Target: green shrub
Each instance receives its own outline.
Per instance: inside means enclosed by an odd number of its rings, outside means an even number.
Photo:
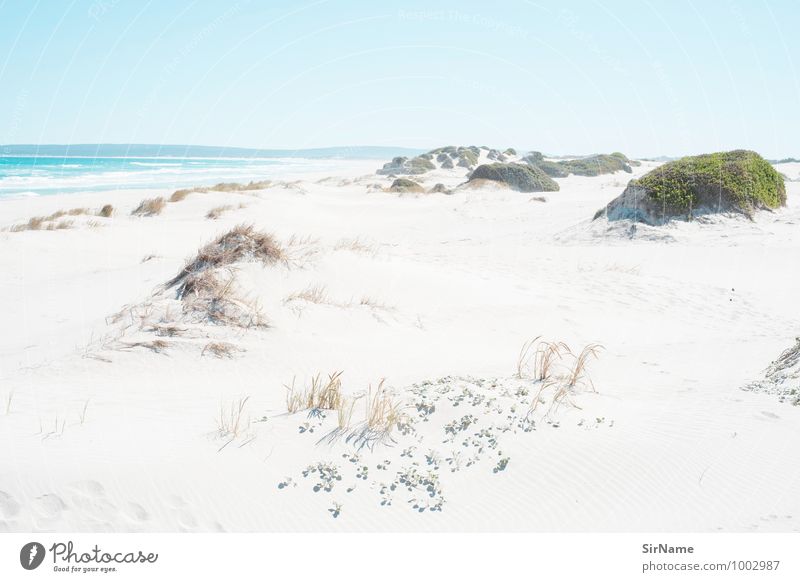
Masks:
[[[470,181],[479,180],[490,180],[504,183],[516,191],[525,192],[558,191],[559,185],[537,167],[533,166],[514,163],[495,163],[478,166],[470,175]]]
[[[472,167],[478,163],[478,156],[479,154],[471,149],[465,148],[460,148],[460,151],[458,153],[458,165],[464,167]]]
[[[572,160],[565,160],[557,162],[567,173],[582,176],[596,176],[615,172],[621,170],[631,173],[632,169],[627,162],[627,158],[623,159],[614,155],[601,154]]]
[[[721,205],[725,209],[737,210],[749,215],[756,209],[763,208],[773,209],[785,205],[786,201],[785,185],[777,171],[757,153],[744,150],[737,150],[682,158],[662,165],[631,184],[645,189],[649,198],[672,214],[679,213],[691,214],[693,208]]]
[[[436,169],[436,166],[431,162],[429,158],[421,156],[419,156],[410,160],[405,164],[410,174],[419,174]]]
[[[551,177],[566,177],[570,174],[564,166],[557,162],[543,160],[537,161],[532,161],[530,155],[523,159],[529,164],[542,170],[546,174]]]
[[[425,190],[420,184],[411,180],[404,178],[396,178],[389,188],[389,191],[401,193],[423,193]]]
[[[631,165],[639,165],[638,162],[631,162],[624,154],[617,152],[610,154],[599,154],[577,159],[555,161],[547,161],[541,153],[533,151],[524,158],[525,163],[539,167],[550,177],[566,177],[571,174],[582,176],[595,176],[612,173],[622,170],[628,173],[632,172]]]

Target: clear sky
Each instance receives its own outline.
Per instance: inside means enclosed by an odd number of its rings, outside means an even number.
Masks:
[[[744,147],[771,157],[800,156],[800,8],[796,1],[710,0],[561,2],[506,0],[415,1],[297,0],[293,1],[65,0],[0,0],[0,143],[152,143],[294,148],[348,145],[389,145],[431,147],[448,144],[511,146],[557,154],[621,151],[636,156],[677,155]]]

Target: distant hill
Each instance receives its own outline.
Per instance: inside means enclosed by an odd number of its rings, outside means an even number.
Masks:
[[[355,146],[295,149],[259,149],[216,146],[137,144],[47,144],[43,145],[25,144],[0,145],[0,156],[12,157],[18,156],[65,157],[160,157],[237,158],[295,158],[318,159],[384,159],[397,156],[415,156],[425,151],[420,149],[386,146]]]

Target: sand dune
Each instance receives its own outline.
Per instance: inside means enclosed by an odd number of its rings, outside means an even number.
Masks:
[[[130,216],[144,198],[170,197],[170,190],[97,192],[4,201],[3,228],[69,208],[115,206],[113,216],[77,216],[71,228],[0,233],[0,298],[7,307],[0,349],[0,468],[0,531],[266,531],[275,530],[800,531],[800,475],[795,444],[800,436],[800,409],[768,392],[743,391],[798,334],[800,186],[787,182],[788,207],[750,219],[726,216],[659,227],[592,221],[595,212],[656,164],[648,161],[626,173],[558,178],[559,189],[542,199],[497,187],[463,188],[467,168],[440,169],[414,177],[428,190],[440,182],[453,193],[402,195],[386,191],[393,178],[376,175],[374,162],[343,162],[337,174],[301,174],[259,190],[195,192],[149,216]],[[216,272],[223,292],[180,296],[172,282],[201,248],[241,224],[273,237],[282,259],[264,262],[251,252],[237,255]],[[343,424],[335,409],[287,410],[287,384],[299,393],[341,371],[341,397],[352,404],[352,414]],[[536,358],[518,364],[524,343],[536,337],[568,345],[544,381],[537,379]],[[592,343],[603,347],[572,386],[565,378],[575,369],[575,355]],[[206,317],[223,297],[259,319]],[[367,422],[380,397],[398,422]],[[205,298],[200,318],[185,298]]]

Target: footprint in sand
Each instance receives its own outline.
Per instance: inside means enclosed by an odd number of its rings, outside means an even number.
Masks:
[[[101,483],[93,480],[86,480],[84,481],[73,482],[69,485],[69,489],[75,493],[90,497],[105,497],[105,490]]]
[[[183,530],[187,530],[191,531],[197,528],[198,524],[197,520],[192,512],[186,509],[183,509],[178,512],[178,523]]]
[[[187,506],[187,502],[181,497],[177,495],[169,495],[166,500],[167,503],[171,508],[176,509],[182,508]]]
[[[105,524],[113,521],[118,512],[117,507],[106,498],[104,487],[99,482],[90,480],[71,483],[68,487],[71,493],[70,498],[75,508],[81,513],[82,517],[86,518],[94,522]]]
[[[149,520],[150,518],[149,514],[143,506],[135,502],[128,502],[123,512],[124,516],[131,521],[141,523]]]
[[[175,510],[178,524],[183,531],[192,531],[198,527],[198,523],[196,518],[190,508],[188,503],[182,497],[175,495],[170,495],[167,499],[167,504]]]
[[[13,497],[4,491],[0,491],[0,517],[7,519],[15,517],[20,512],[20,505]]]
[[[45,494],[35,499],[32,504],[33,510],[39,517],[51,520],[58,519],[67,506],[63,500],[58,496],[54,494]]]

